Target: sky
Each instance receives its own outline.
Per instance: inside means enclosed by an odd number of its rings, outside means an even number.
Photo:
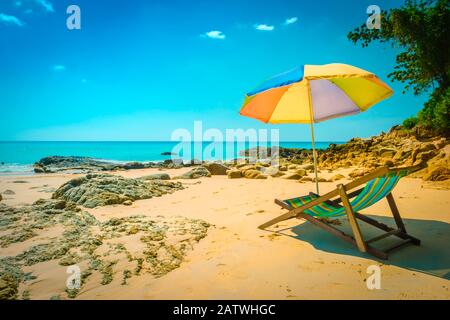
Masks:
[[[367,6],[375,3],[382,9],[400,6],[401,0],[318,0],[314,1],[288,0],[267,1],[223,0],[151,1],[129,0],[0,0],[0,140],[93,141],[116,141],[169,140],[174,129],[185,128],[192,131],[196,120],[203,121],[203,128],[232,129],[267,128],[280,130],[280,141],[310,141],[309,125],[268,125],[238,115],[245,94],[267,78],[303,64],[348,63],[374,73],[393,88],[395,95],[360,114],[315,124],[316,141],[345,141],[353,137],[368,137],[387,130],[420,110],[427,97],[404,93],[402,83],[392,83],[386,75],[393,70],[397,48],[376,44],[364,49],[346,39],[347,33],[367,20]],[[67,7],[73,3],[81,9],[81,30],[69,30],[66,25]]]

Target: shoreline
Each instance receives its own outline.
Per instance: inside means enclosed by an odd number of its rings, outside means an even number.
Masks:
[[[91,276],[75,298],[80,299],[326,299],[339,297],[345,299],[449,299],[449,256],[446,244],[450,239],[450,213],[449,208],[450,190],[423,189],[421,179],[403,178],[394,193],[408,230],[425,241],[422,247],[409,247],[393,254],[389,260],[381,262],[359,252],[354,248],[329,236],[322,231],[299,220],[282,223],[273,232],[258,230],[256,226],[282,212],[273,202],[273,198],[287,198],[304,194],[315,188],[312,182],[299,183],[295,181],[277,178],[260,179],[229,179],[225,176],[213,176],[192,180],[180,180],[186,188],[168,195],[135,201],[131,206],[119,205],[102,206],[95,208],[82,208],[101,222],[136,215],[166,219],[180,215],[188,219],[202,219],[211,225],[205,238],[196,243],[177,268],[161,277],[144,274],[128,279],[126,285],[121,284],[123,271],[131,267],[123,260],[113,268],[113,281],[103,286],[98,275]],[[50,197],[55,189],[70,179],[84,175],[53,173],[42,175],[0,178],[0,190],[11,189],[16,194],[5,197],[1,203],[17,207]],[[48,299],[57,293],[64,300],[65,268],[50,260],[23,269],[38,277],[19,286],[19,298],[26,289],[31,299]],[[191,170],[187,168],[161,170],[150,168],[108,173],[127,178],[134,178],[164,172],[172,176]],[[365,285],[366,269],[371,264],[380,265],[383,275],[382,290],[368,290]],[[368,209],[364,214],[390,220],[387,203],[383,201]],[[0,250],[2,258],[24,246],[20,244]],[[339,173],[347,177],[352,168],[332,172],[323,172],[324,177]],[[320,182],[322,192],[332,189],[336,183]],[[56,232],[50,230],[35,240],[40,241]],[[123,242],[136,248],[135,237]],[[27,183],[13,183],[17,178]],[[175,282],[177,291],[172,290]]]
[[[42,173],[0,175],[0,284],[5,285],[0,294],[17,299],[286,299],[450,299],[450,250],[450,181],[449,177],[450,147],[445,137],[425,137],[393,128],[389,133],[367,139],[353,139],[343,145],[330,145],[327,149],[318,151],[320,193],[325,194],[341,183],[345,184],[381,166],[418,166],[422,169],[400,180],[393,193],[408,233],[422,240],[422,246],[409,246],[391,254],[388,260],[378,260],[337,239],[311,224],[295,219],[281,222],[266,232],[256,227],[284,212],[274,201],[306,195],[315,188],[311,150],[280,148],[278,167],[271,163],[271,157],[251,162],[252,150],[245,150],[240,161],[177,164],[170,160],[146,165],[138,162],[116,165],[78,157],[51,157],[42,159],[33,166]],[[384,199],[360,212],[391,226],[396,225]],[[369,291],[365,282],[369,275],[367,267],[374,265],[382,269],[382,289]],[[66,289],[67,269],[69,265],[79,266],[83,281],[80,289]],[[361,225],[362,233],[369,238],[379,235],[371,228]],[[348,232],[349,224],[344,216],[334,221]]]

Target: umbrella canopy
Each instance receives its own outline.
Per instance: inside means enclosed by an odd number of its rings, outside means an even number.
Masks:
[[[372,73],[350,65],[333,63],[324,65],[305,65],[275,76],[267,80],[253,90],[247,93],[239,114],[257,119],[266,123],[315,123],[330,119],[361,112],[366,110],[377,103],[393,94],[392,89]]]
[[[305,65],[275,76],[262,83],[255,89],[247,93],[240,114],[249,117],[257,119],[265,123],[296,123],[311,124],[311,129],[316,188],[319,195],[317,163],[314,140],[314,131],[313,124],[330,119],[363,112],[375,104],[391,96],[394,92],[391,88],[372,73],[350,65],[334,63],[323,65]]]

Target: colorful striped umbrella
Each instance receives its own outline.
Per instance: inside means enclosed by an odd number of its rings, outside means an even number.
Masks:
[[[319,192],[317,174],[317,163],[314,140],[314,131],[313,124],[330,119],[363,112],[375,104],[391,96],[393,92],[391,88],[372,73],[350,65],[334,63],[323,65],[305,65],[272,77],[247,94],[243,105],[240,111],[241,115],[257,119],[265,123],[294,123],[311,124],[312,142],[317,194]]]

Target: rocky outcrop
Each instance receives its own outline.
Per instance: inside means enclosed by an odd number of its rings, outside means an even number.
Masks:
[[[148,181],[140,179],[129,179],[119,176],[103,174],[89,174],[83,177],[73,179],[64,184],[55,191],[52,196],[53,199],[63,199],[90,208],[101,206],[116,204],[121,204],[127,201],[133,201],[141,199],[146,199],[171,193],[177,190],[183,189],[181,183],[177,182],[154,180]]]
[[[0,203],[0,245],[3,249],[20,242],[23,251],[15,256],[2,255],[0,259],[0,300],[19,298],[19,285],[38,278],[33,273],[33,265],[48,261],[54,261],[63,266],[83,263],[81,278],[81,287],[88,281],[97,281],[96,285],[107,285],[117,277],[122,277],[122,285],[126,285],[129,278],[146,273],[158,278],[179,267],[186,255],[198,241],[205,237],[210,226],[206,221],[181,217],[147,216],[134,216],[114,218],[101,222],[69,201],[56,199],[54,200],[40,200],[31,205],[12,207]],[[70,298],[75,298],[80,289],[68,289],[64,292],[53,292],[55,294]],[[38,237],[39,241],[24,242]],[[44,282],[49,280],[45,277],[37,280]],[[49,238],[49,229],[53,230]]]
[[[169,168],[167,169],[175,168],[190,167],[194,162],[189,163],[175,162],[170,159],[165,160],[162,162],[140,162],[116,163],[99,160],[87,157],[67,156],[50,156],[52,157],[47,157],[40,160],[33,165],[35,173],[48,173],[64,171],[88,173],[93,172],[104,171],[127,170],[151,168]]]
[[[448,178],[448,170],[450,170],[450,145],[447,137],[437,136],[431,132],[419,127],[409,130],[396,126],[386,133],[364,139],[355,137],[346,143],[338,145],[332,144],[326,150],[318,150],[318,166],[320,170],[327,169],[331,171],[344,168],[356,168],[348,175],[353,179],[364,175],[375,168],[382,166],[396,167],[407,166],[421,166],[425,168],[412,176],[434,181],[441,181]],[[313,171],[313,156],[311,150],[303,149],[293,149],[280,147],[278,153],[280,157],[280,171],[289,171],[285,177],[289,177],[296,173],[300,175]],[[255,165],[247,164],[236,165],[236,169],[255,169]],[[251,151],[242,153],[248,156]],[[268,150],[269,154],[274,151]]]

